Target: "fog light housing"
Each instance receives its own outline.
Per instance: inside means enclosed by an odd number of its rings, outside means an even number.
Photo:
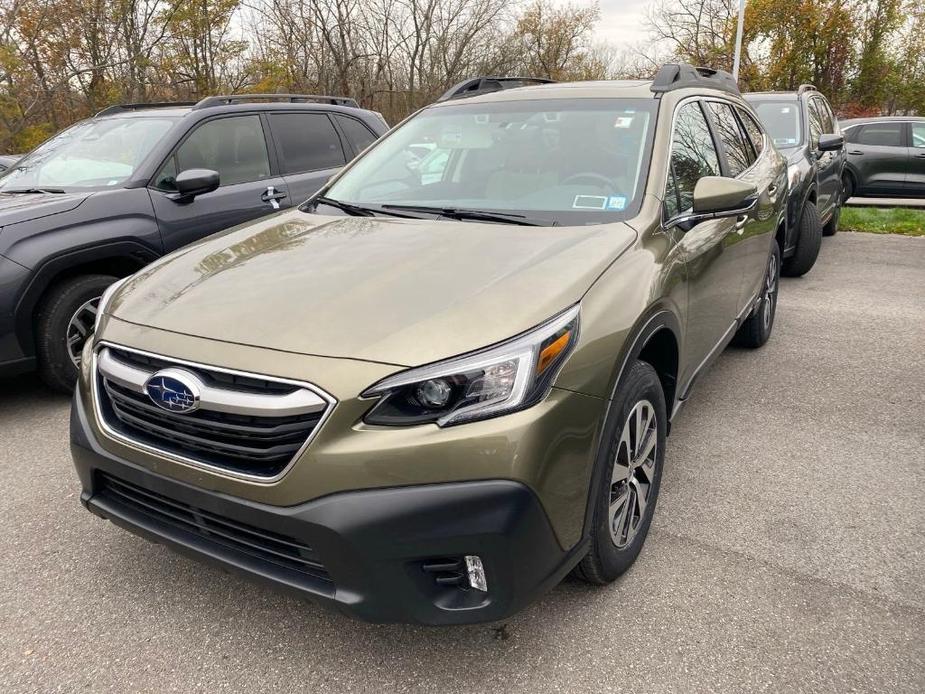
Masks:
[[[469,586],[474,589],[487,593],[487,581],[482,561],[478,555],[466,555],[465,560],[468,574]]]

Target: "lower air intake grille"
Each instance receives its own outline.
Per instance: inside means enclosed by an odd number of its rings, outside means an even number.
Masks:
[[[192,534],[227,551],[259,560],[263,563],[328,583],[331,578],[312,548],[293,538],[238,522],[175,500],[104,473],[98,472],[98,493],[110,501],[131,512],[172,530]]]

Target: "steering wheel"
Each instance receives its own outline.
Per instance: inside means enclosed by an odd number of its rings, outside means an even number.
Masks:
[[[613,188],[614,182],[604,175],[593,172],[580,172],[569,176],[565,180],[560,181],[560,185],[566,185],[572,182],[575,182],[581,179],[592,179],[596,182],[603,183],[604,187],[611,189]]]

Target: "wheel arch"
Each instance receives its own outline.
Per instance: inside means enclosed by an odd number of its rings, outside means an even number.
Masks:
[[[27,356],[34,356],[35,350],[34,320],[36,312],[49,290],[63,280],[86,274],[108,274],[119,277],[127,276],[137,271],[159,256],[144,244],[128,241],[110,243],[64,252],[46,259],[34,272],[32,278],[16,304],[15,313],[16,336]]]
[[[593,525],[593,495],[601,483],[603,469],[602,456],[606,455],[607,447],[605,443],[613,434],[616,425],[612,420],[612,409],[621,384],[630,364],[637,360],[645,361],[655,369],[666,395],[667,430],[670,434],[670,419],[674,409],[674,402],[677,396],[677,382],[680,371],[681,339],[681,322],[675,312],[664,306],[656,306],[644,314],[635,324],[616,363],[608,403],[600,425],[595,457],[586,502],[581,542],[587,542]]]

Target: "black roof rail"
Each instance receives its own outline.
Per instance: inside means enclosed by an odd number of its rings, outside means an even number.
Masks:
[[[555,83],[555,80],[542,78],[524,77],[508,77],[484,76],[466,80],[455,85],[448,90],[435,101],[440,102],[461,98],[465,98],[487,93],[531,85]]]
[[[194,105],[193,110],[196,110],[252,100],[271,100],[286,101],[292,103],[319,103],[359,108],[358,102],[354,98],[322,95],[300,94],[261,94],[222,95],[206,97]]]
[[[109,106],[96,113],[94,117],[99,117],[127,111],[131,111],[161,108],[194,106],[196,102],[150,102],[146,103],[134,103],[118,104]]]
[[[813,84],[806,83],[800,85],[797,92],[799,96],[808,91],[819,91]]]
[[[710,88],[728,92],[733,94],[740,95],[740,91],[733,76],[726,71],[703,67],[697,67],[684,63],[670,63],[662,66],[653,80],[650,88],[652,92],[661,93],[683,88],[692,87]]]

